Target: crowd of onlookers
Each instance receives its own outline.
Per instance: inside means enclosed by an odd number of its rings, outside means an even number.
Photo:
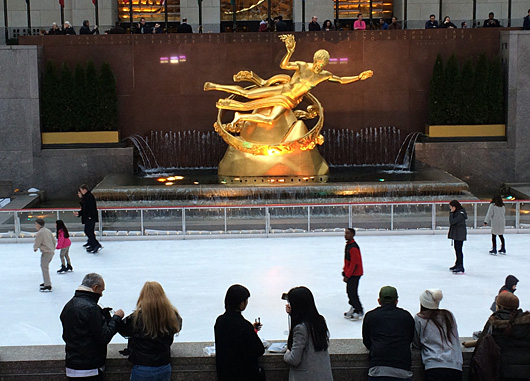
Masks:
[[[318,17],[314,15],[308,25],[308,31],[329,31],[349,29],[356,30],[399,30],[403,28],[397,17],[394,16],[389,19],[382,18],[371,21],[367,24],[363,18],[363,14],[359,13],[356,20],[350,25],[342,24],[338,21],[333,22],[327,18],[321,26],[318,22]],[[286,32],[291,30],[290,26],[284,21],[281,15],[272,19],[262,20],[259,25],[258,32]],[[166,32],[159,22],[151,25],[142,17],[132,30],[133,34],[157,34]],[[425,23],[425,29],[448,28],[458,28],[451,20],[449,16],[445,16],[442,20],[438,21],[435,14],[431,14],[429,18]],[[56,23],[53,23],[51,29],[47,31],[41,29],[41,35],[75,35],[76,32],[69,21],[66,21],[61,29]],[[97,25],[92,30],[88,20],[84,20],[82,25],[79,30],[79,35],[99,34],[100,32]],[[490,12],[487,19],[483,22],[482,27],[502,27],[501,23],[495,17],[493,12]],[[187,19],[183,18],[176,31],[178,33],[193,33],[192,27],[187,23]],[[127,34],[126,29],[121,26],[120,22],[116,22],[114,27],[104,32],[106,34]],[[523,19],[523,30],[530,30],[530,8],[527,15]],[[462,21],[459,28],[468,28],[467,22]],[[480,22],[478,24],[472,27],[480,27]]]

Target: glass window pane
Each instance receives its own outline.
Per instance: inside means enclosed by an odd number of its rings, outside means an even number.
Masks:
[[[182,234],[182,209],[150,209],[148,210],[144,210],[144,234],[149,235],[177,235]]]
[[[352,205],[352,227],[358,229],[385,230],[390,229],[390,205]]]
[[[265,208],[227,208],[227,232],[230,234],[240,234],[244,233],[255,234],[266,234],[266,219]]]
[[[337,206],[316,206],[310,208],[310,226],[312,232],[318,232],[341,231],[348,227],[349,221],[349,207],[346,205],[339,205]]]
[[[185,209],[186,215],[185,214],[186,225],[186,234],[224,234],[225,230],[224,217],[224,208],[209,208],[205,209],[199,208],[197,209]]]
[[[145,18],[147,23],[161,22],[165,22],[165,8],[163,4],[163,0],[132,0],[133,22],[138,22],[141,17]],[[168,22],[176,22],[180,21],[180,0],[166,0],[168,9]],[[130,9],[129,0],[118,0],[118,16],[120,21],[125,23],[130,22]]]
[[[268,16],[268,0],[235,0],[236,10],[236,20],[241,21],[258,21],[265,20]],[[292,0],[272,0],[271,5],[271,18],[281,15],[284,20],[292,20]],[[230,0],[221,0],[220,3],[221,17],[221,21],[233,21],[233,7]]]
[[[307,232],[308,224],[308,216],[307,207],[303,206],[299,207],[269,207],[271,233],[298,233]]]
[[[394,204],[393,209],[394,214],[393,221],[393,229],[432,229],[432,208],[431,204]]]

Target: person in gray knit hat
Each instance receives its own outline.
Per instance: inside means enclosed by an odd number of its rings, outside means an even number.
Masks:
[[[425,381],[462,381],[462,354],[460,346],[457,324],[453,314],[449,311],[444,309],[439,309],[439,304],[443,297],[442,291],[437,289],[427,289],[420,296],[420,312],[414,316],[415,324],[415,333],[413,343],[414,347],[420,349],[425,370]]]

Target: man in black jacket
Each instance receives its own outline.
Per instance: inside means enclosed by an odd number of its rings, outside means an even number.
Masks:
[[[410,313],[403,309],[397,307],[398,296],[396,288],[390,286],[385,286],[380,289],[378,302],[381,306],[365,314],[362,331],[364,345],[369,349],[369,366],[368,379],[376,381],[381,377],[394,380],[412,380],[411,361],[411,352],[410,348],[414,334],[414,320]]]
[[[83,25],[80,29],[80,35],[88,35],[99,34],[98,30],[98,26],[96,25],[94,29],[90,30],[90,27],[89,20],[85,20],[83,21]]]
[[[227,291],[225,298],[225,306],[226,312],[217,318],[214,328],[215,337],[217,379],[220,381],[254,381],[265,380],[264,374],[258,363],[258,359],[264,354],[264,347],[256,332],[261,328],[261,324],[257,322],[253,325],[243,317],[241,313],[247,306],[250,293],[246,287],[237,284],[231,286]]]
[[[86,252],[97,253],[102,247],[96,238],[94,230],[96,222],[99,221],[96,201],[94,195],[90,191],[86,184],[82,184],[78,189],[82,196],[81,205],[81,210],[73,213],[82,218],[82,224],[84,224],[84,232],[88,239],[86,246],[88,251]]]
[[[63,339],[66,344],[66,375],[71,380],[80,380],[84,379],[97,380],[103,380],[103,372],[107,351],[107,345],[116,333],[121,320],[124,316],[124,312],[119,308],[111,318],[109,309],[103,309],[97,304],[105,288],[105,282],[99,274],[91,273],[85,276],[81,284],[77,289],[74,296],[64,307],[60,316],[63,328]]]
[[[177,28],[177,33],[193,33],[192,28],[187,22],[187,18],[183,18],[182,21],[182,22]]]

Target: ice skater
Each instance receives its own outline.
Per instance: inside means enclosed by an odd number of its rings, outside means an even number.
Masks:
[[[56,249],[60,249],[60,253],[61,267],[56,273],[63,274],[69,271],[73,271],[73,269],[69,255],[69,249],[71,245],[71,242],[69,238],[69,233],[67,228],[62,220],[56,220],[56,232],[57,244]]]
[[[465,221],[467,218],[467,213],[458,200],[452,200],[449,204],[450,208],[449,219],[450,229],[449,227],[448,238],[453,240],[456,257],[456,262],[454,266],[450,267],[450,270],[454,273],[464,273],[463,256],[463,244],[467,236],[467,231]]]
[[[355,229],[351,228],[346,228],[345,233],[346,245],[345,249],[344,266],[342,274],[343,280],[347,285],[346,290],[351,308],[343,314],[346,319],[359,320],[363,318],[363,309],[358,294],[358,289],[360,278],[363,274],[362,259],[360,249],[354,239],[355,233]]]
[[[82,224],[84,224],[84,232],[88,239],[86,251],[90,253],[96,253],[103,247],[96,238],[94,230],[96,222],[99,221],[96,201],[94,195],[90,191],[87,185],[83,184],[79,188],[79,192],[82,196],[81,205],[81,210],[78,212],[74,212],[74,214],[82,219]]]
[[[515,293],[517,285],[519,281],[514,275],[508,275],[505,280],[505,284],[501,287],[498,293],[498,295],[503,293],[506,292]],[[490,308],[491,311],[494,312],[496,311],[496,306],[497,296],[496,296],[493,303]]]
[[[498,252],[500,254],[506,255],[505,242],[503,234],[505,229],[505,207],[502,199],[500,195],[497,195],[493,197],[488,209],[484,222],[484,226],[491,225],[492,243],[492,249],[488,252],[492,255],[497,255],[496,236],[498,235],[501,243],[501,247]]]
[[[34,252],[36,252],[39,248],[41,252],[41,268],[44,282],[40,286],[40,292],[47,292],[52,291],[51,281],[49,271],[49,264],[54,256],[55,240],[51,231],[45,227],[45,222],[42,218],[35,219],[35,227],[37,231],[34,244]]]

